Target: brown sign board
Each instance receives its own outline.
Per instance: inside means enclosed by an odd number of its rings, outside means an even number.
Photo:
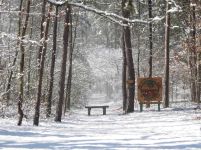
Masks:
[[[138,101],[142,103],[144,102],[151,101],[149,102],[156,101],[160,101],[158,102],[162,101],[162,78],[160,77],[154,77],[152,78],[139,78],[137,79]]]

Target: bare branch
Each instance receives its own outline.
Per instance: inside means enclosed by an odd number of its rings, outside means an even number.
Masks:
[[[115,21],[118,21],[119,20],[121,24],[123,20],[124,21],[125,21],[132,24],[133,23],[142,23],[147,24],[150,22],[148,21],[141,20],[139,19],[135,19],[131,20],[127,18],[125,18],[121,16],[114,13],[111,13],[104,11],[92,8],[84,5],[80,3],[75,3],[69,2],[68,4],[73,6],[76,7],[77,7],[90,11],[102,16],[104,16],[109,19],[112,17],[117,19],[119,19]]]
[[[129,23],[129,24],[138,23],[148,24],[151,21],[147,21],[138,19],[129,20],[131,19],[125,18],[123,17],[114,13],[110,13],[105,11],[100,10],[84,5],[81,3],[77,3],[69,2],[66,0],[62,1],[48,0],[48,2],[52,4],[57,6],[61,6],[67,4],[71,5],[75,7],[78,7],[83,9],[97,14],[103,16],[116,23],[117,23],[122,26],[127,26],[127,24],[123,24],[123,21],[125,21]]]

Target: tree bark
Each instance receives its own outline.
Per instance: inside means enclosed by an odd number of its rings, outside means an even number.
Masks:
[[[41,29],[40,38],[41,40],[44,36],[44,32],[43,34],[44,28],[43,24],[45,21],[45,17],[46,19],[45,15],[46,11],[47,0],[43,0],[42,9],[42,13],[41,11],[42,15],[40,29]],[[41,46],[39,47],[38,56],[38,70],[40,67],[41,57],[43,49],[43,47]]]
[[[193,5],[191,6],[192,2],[193,4],[194,2],[193,0],[189,0],[190,14],[189,19],[190,17],[189,23],[190,21],[190,25],[191,31],[190,29],[189,44],[189,62],[190,66],[191,80],[190,79],[191,87],[191,100],[194,102],[196,102],[197,96],[197,89],[196,85],[197,86],[196,82],[197,78],[197,71],[196,60],[197,62],[196,57],[197,57],[196,50],[196,28],[195,23],[196,19],[195,12],[195,6]]]
[[[40,56],[41,56],[40,61],[38,73],[39,73],[38,77],[37,94],[37,98],[35,106],[35,112],[34,117],[33,124],[37,126],[39,125],[40,109],[41,102],[42,90],[43,80],[43,76],[44,68],[45,58],[47,47],[48,32],[50,21],[50,17],[51,5],[48,12],[48,15],[46,21],[42,22],[41,23],[43,26],[43,28],[41,28],[41,31],[43,34],[42,40],[43,39],[41,44],[42,44],[39,49],[39,54],[41,49],[42,49],[41,53],[42,52]],[[43,5],[46,5],[46,3],[43,3]],[[43,0],[45,1],[47,0]],[[41,20],[43,21],[43,19]]]
[[[46,117],[50,117],[51,113],[52,99],[52,95],[54,83],[54,78],[55,62],[56,58],[57,42],[57,32],[58,18],[57,20],[58,14],[58,6],[56,6],[55,18],[54,20],[53,35],[53,44],[52,57],[51,62],[50,75],[49,88],[48,95],[47,106],[46,113]]]
[[[137,59],[137,76],[140,77],[140,52],[141,54],[140,47],[140,42],[141,40],[140,35],[140,31],[139,29],[137,36],[138,41],[137,39],[138,46],[137,50],[138,48]],[[139,16],[138,14],[140,20],[141,18],[141,7],[140,0],[136,1],[138,2],[138,10]]]
[[[57,122],[61,122],[62,113],[62,109],[64,100],[64,91],[65,85],[66,69],[67,56],[68,48],[69,31],[69,25],[70,19],[71,9],[69,5],[67,5],[65,19],[64,27],[63,42],[63,50],[61,69],[59,85],[59,99],[57,103],[56,109],[56,113],[55,120]]]
[[[68,110],[66,109],[70,110],[71,102],[71,94],[72,78],[72,73],[73,63],[72,65],[73,59],[73,54],[75,43],[77,31],[78,18],[77,17],[74,33],[74,40],[73,37],[73,30],[72,19],[72,15],[70,15],[71,32],[70,45],[69,60],[69,68],[68,73],[67,84],[66,91],[65,106],[65,112]]]
[[[6,93],[7,105],[8,105],[10,100],[10,96],[11,82],[13,74],[13,70],[12,69],[9,75],[8,82],[7,80]],[[21,0],[20,3],[19,9],[20,13],[19,13],[18,28],[18,35],[17,33],[18,38],[20,37],[21,33],[22,16],[23,11],[22,8],[23,0]],[[12,65],[12,67],[15,66],[18,54],[18,50],[16,50],[14,59]],[[18,39],[17,43],[17,47],[19,46],[20,42]]]
[[[30,10],[31,0],[27,0],[26,9],[26,15],[24,23],[22,29],[20,45],[21,58],[20,61],[20,90],[18,104],[18,112],[19,116],[18,123],[17,123],[19,127],[22,123],[22,122],[24,115],[22,108],[22,106],[24,99],[23,97],[24,93],[24,70],[25,54],[25,48],[23,40],[25,39],[25,35],[27,30],[28,23]]]
[[[135,73],[133,59],[132,52],[131,35],[129,26],[125,26],[127,27],[123,27],[124,38],[125,42],[126,53],[127,69],[128,70],[127,74],[128,84],[127,89],[128,93],[127,98],[127,104],[128,106],[126,112],[129,113],[134,111],[134,106],[135,88]],[[130,7],[132,7],[132,0],[122,0],[122,14],[124,18],[129,18],[130,16]],[[122,22],[125,24],[128,24],[128,22],[126,21]]]
[[[152,28],[152,22],[150,22],[149,25],[149,48],[150,52],[149,57],[149,77],[152,77],[152,60],[153,56],[152,58],[153,48],[153,40],[152,31],[153,33]],[[149,10],[149,19],[151,20],[153,16],[152,15],[152,0],[148,0]]]
[[[197,11],[196,9],[197,5],[192,5],[192,6],[191,10],[192,8],[191,21],[190,19],[191,23],[191,31],[192,47],[192,69],[194,73],[193,78],[194,76],[193,81],[193,87],[194,85],[192,92],[194,98],[195,96],[195,100],[199,105],[200,103],[200,96],[201,74],[200,75],[201,71],[201,65],[200,63],[201,53],[199,50],[198,52],[197,45],[195,45],[201,41],[196,41],[196,34],[197,30],[196,25],[197,20],[196,15],[197,17],[196,13]],[[194,0],[192,0],[191,4],[196,4],[196,1]],[[199,29],[198,30],[199,32]]]
[[[27,83],[27,94],[30,99],[30,89],[31,75],[31,67],[32,53],[32,44],[30,44],[29,47],[29,51],[28,64],[28,68]],[[30,27],[31,25],[30,30],[30,37],[28,38],[32,39],[33,33],[33,27],[32,29],[33,23],[33,17],[32,17],[31,21],[30,25],[31,23]]]
[[[197,99],[199,106],[201,102],[201,50],[200,48],[200,50],[197,50],[197,57],[198,55],[197,62],[198,66],[197,71],[197,75],[198,77],[197,82],[198,80],[197,94]],[[199,46],[201,49],[201,38],[200,36],[199,41]],[[201,26],[199,26],[199,30],[201,31]]]
[[[192,8],[191,23],[192,24],[191,27],[191,31],[192,47],[192,57],[193,61],[192,59],[193,64],[192,62],[193,68],[192,67],[193,71],[193,75],[194,73],[193,78],[194,76],[193,81],[193,86],[196,86],[192,89],[194,89],[193,92],[194,97],[193,95],[194,98],[195,96],[195,101],[198,102],[198,83],[197,76],[198,78],[197,62],[197,57],[196,42],[196,6],[193,5]],[[195,0],[191,0],[193,1],[191,2],[195,4]]]
[[[198,62],[199,62],[197,70],[198,70],[197,75],[198,76],[197,79],[198,83],[197,88],[197,101],[199,105],[201,102],[201,62],[200,64],[201,60],[201,52],[198,52]]]
[[[170,13],[168,11],[170,8],[169,0],[167,0],[166,5],[166,17],[165,32],[165,79],[164,77],[165,83],[165,88],[164,103],[165,101],[164,106],[165,108],[169,107],[169,52],[170,54],[169,50],[170,34]]]
[[[122,68],[123,66],[122,71],[122,89],[123,103],[123,111],[126,111],[127,107],[127,90],[126,85],[127,75],[126,77],[127,67],[126,54],[126,50],[124,36],[124,32],[122,35],[122,49],[123,59],[123,63]]]

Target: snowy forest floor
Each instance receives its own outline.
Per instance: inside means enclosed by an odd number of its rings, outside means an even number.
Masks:
[[[103,116],[102,113],[102,109],[92,109],[91,116],[87,116],[87,111],[84,107],[83,109],[72,110],[70,114],[66,115],[63,119],[62,123],[55,123],[53,119],[47,120],[41,120],[39,127],[32,126],[32,120],[30,119],[24,120],[23,125],[20,127],[16,126],[16,119],[5,118],[0,120],[1,124],[0,129],[0,149],[13,150],[19,149],[20,150],[30,149],[39,150],[46,150],[50,149],[67,150],[75,149],[80,150],[116,150],[120,149],[124,150],[128,149],[135,150],[162,150],[169,149],[196,150],[201,149],[201,111],[189,108],[181,109],[177,109],[173,108],[163,109],[159,112],[153,107],[142,112],[137,111],[133,113],[125,115],[122,113],[121,106],[121,102],[106,101],[103,96],[99,96],[91,97],[89,104],[94,104],[104,103],[110,106],[107,110],[107,115]]]

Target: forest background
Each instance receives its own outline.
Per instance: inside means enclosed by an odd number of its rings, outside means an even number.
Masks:
[[[66,113],[72,106],[77,107],[81,107],[85,105],[89,96],[93,93],[105,93],[109,99],[122,99],[122,108],[126,113],[133,112],[136,95],[136,86],[135,79],[138,77],[150,77],[159,76],[164,78],[164,107],[169,107],[170,103],[174,101],[184,101],[189,100],[193,102],[200,103],[201,75],[201,42],[200,31],[201,27],[200,16],[201,3],[200,0],[169,0],[165,1],[157,0],[138,0],[134,1],[130,0],[76,0],[72,1],[36,0],[1,0],[0,5],[0,31],[1,35],[0,42],[0,91],[1,117],[19,115],[18,124],[20,126],[24,117],[33,117],[33,124],[38,126],[40,117],[55,117],[55,121],[61,121],[62,114]],[[132,81],[131,85],[127,86],[127,80]]]

